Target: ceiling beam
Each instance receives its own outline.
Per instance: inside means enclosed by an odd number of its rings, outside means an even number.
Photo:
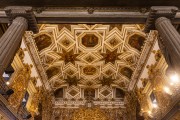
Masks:
[[[64,23],[88,23],[104,23],[104,24],[108,23],[108,24],[113,23],[117,23],[136,24],[145,24],[146,20],[148,17],[149,12],[143,11],[145,12],[139,11],[137,10],[139,9],[121,10],[123,9],[107,9],[107,8],[102,10],[90,8],[63,8],[51,9],[37,8],[33,10],[36,17],[38,24],[48,24],[55,23],[53,24]],[[3,9],[1,9],[0,12],[0,23],[9,23],[8,18],[5,13]],[[175,18],[172,22],[175,24],[180,24],[180,12],[178,12],[175,17]]]

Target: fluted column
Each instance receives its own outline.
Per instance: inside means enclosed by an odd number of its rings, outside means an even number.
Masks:
[[[165,17],[159,17],[155,22],[155,26],[158,31],[159,35],[160,35],[161,39],[159,39],[159,45],[165,57],[167,64],[168,62],[169,67],[170,67],[176,70],[176,72],[180,72],[180,36],[176,29],[174,27],[169,19]]]
[[[22,38],[22,37],[24,33],[28,28],[28,23],[26,19],[22,17],[18,17],[14,19],[12,23],[7,30],[0,39],[0,75],[2,75],[5,69],[6,69],[13,59],[20,45]]]
[[[13,59],[15,55],[15,54],[19,48],[22,38],[23,35],[26,30],[30,30],[34,32],[35,33],[39,32],[38,31],[37,23],[33,11],[32,7],[24,6],[9,6],[4,9],[6,14],[9,19],[11,25],[9,27],[2,37],[0,39],[0,75],[1,77],[3,73],[6,68],[11,62]]]

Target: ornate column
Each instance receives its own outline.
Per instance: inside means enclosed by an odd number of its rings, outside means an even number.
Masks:
[[[1,72],[1,76],[2,75],[4,71],[11,61],[13,60],[14,56],[20,45],[23,34],[28,27],[27,20],[25,18],[21,17],[18,17],[14,19],[12,23],[7,30],[3,35],[0,40],[0,63],[1,69],[0,67]]]
[[[156,20],[155,24],[156,28],[157,29],[160,36],[161,37],[158,42],[159,42],[159,45],[162,52],[169,66],[170,67],[174,69],[178,72],[180,73],[180,61],[179,63],[180,57],[180,36],[179,34],[172,24],[170,20],[171,19],[169,19],[165,17],[160,17]]]
[[[31,30],[36,33],[38,30],[34,14],[33,15],[32,7],[22,7],[12,6],[14,7],[9,7],[5,8],[6,15],[8,16],[11,24],[7,30],[1,38],[0,41],[0,75],[1,77],[3,73],[7,66],[10,64],[14,57],[20,45],[22,38],[23,35],[26,30]]]
[[[149,13],[149,15],[146,22],[145,32],[149,32],[149,31],[154,29],[158,30],[159,36],[160,36],[158,40],[159,46],[165,58],[169,68],[167,72],[174,72],[171,70],[175,70],[175,71],[180,73],[180,61],[179,63],[180,55],[180,36],[179,34],[170,21],[174,19],[176,14],[178,10],[178,8],[173,6],[153,6],[155,7],[151,7],[151,9]]]

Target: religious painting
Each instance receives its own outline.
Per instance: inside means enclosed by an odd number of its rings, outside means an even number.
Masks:
[[[83,37],[82,38],[82,44],[86,47],[95,47],[98,43],[98,37],[93,34],[87,34]]]
[[[145,40],[145,37],[142,36],[137,34],[132,35],[129,39],[128,44],[132,47],[140,51],[141,51],[143,45]]]
[[[93,89],[89,88],[88,90],[88,88],[84,90],[84,97],[87,98],[88,97],[95,98],[95,89]]]
[[[133,72],[130,68],[126,67],[125,67],[121,69],[120,72],[120,73],[130,79],[131,79],[131,77],[133,73]]]
[[[84,74],[89,75],[94,75],[96,73],[97,69],[95,67],[91,66],[88,66],[83,69]]]
[[[44,34],[42,34],[34,38],[36,45],[39,51],[43,50],[45,48],[49,47],[51,45],[52,41],[50,35]]]

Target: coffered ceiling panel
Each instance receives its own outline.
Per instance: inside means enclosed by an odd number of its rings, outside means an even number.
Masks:
[[[112,24],[108,25],[102,24],[96,24],[92,25],[88,24],[44,24],[40,26],[40,32],[34,35],[33,41],[36,47],[34,48],[37,50],[40,61],[49,83],[53,89],[56,89],[63,86],[82,86],[86,87],[89,86],[93,87],[102,86],[116,86],[120,87],[125,90],[126,90],[131,80],[132,75],[137,66],[138,61],[140,56],[142,52],[143,46],[147,39],[147,35],[142,32],[143,25],[133,24],[125,25],[127,24]],[[78,89],[73,91],[69,91],[70,95],[72,96],[76,93],[75,97],[78,93]],[[111,92],[107,90],[101,93],[106,96],[108,95],[106,94]]]

